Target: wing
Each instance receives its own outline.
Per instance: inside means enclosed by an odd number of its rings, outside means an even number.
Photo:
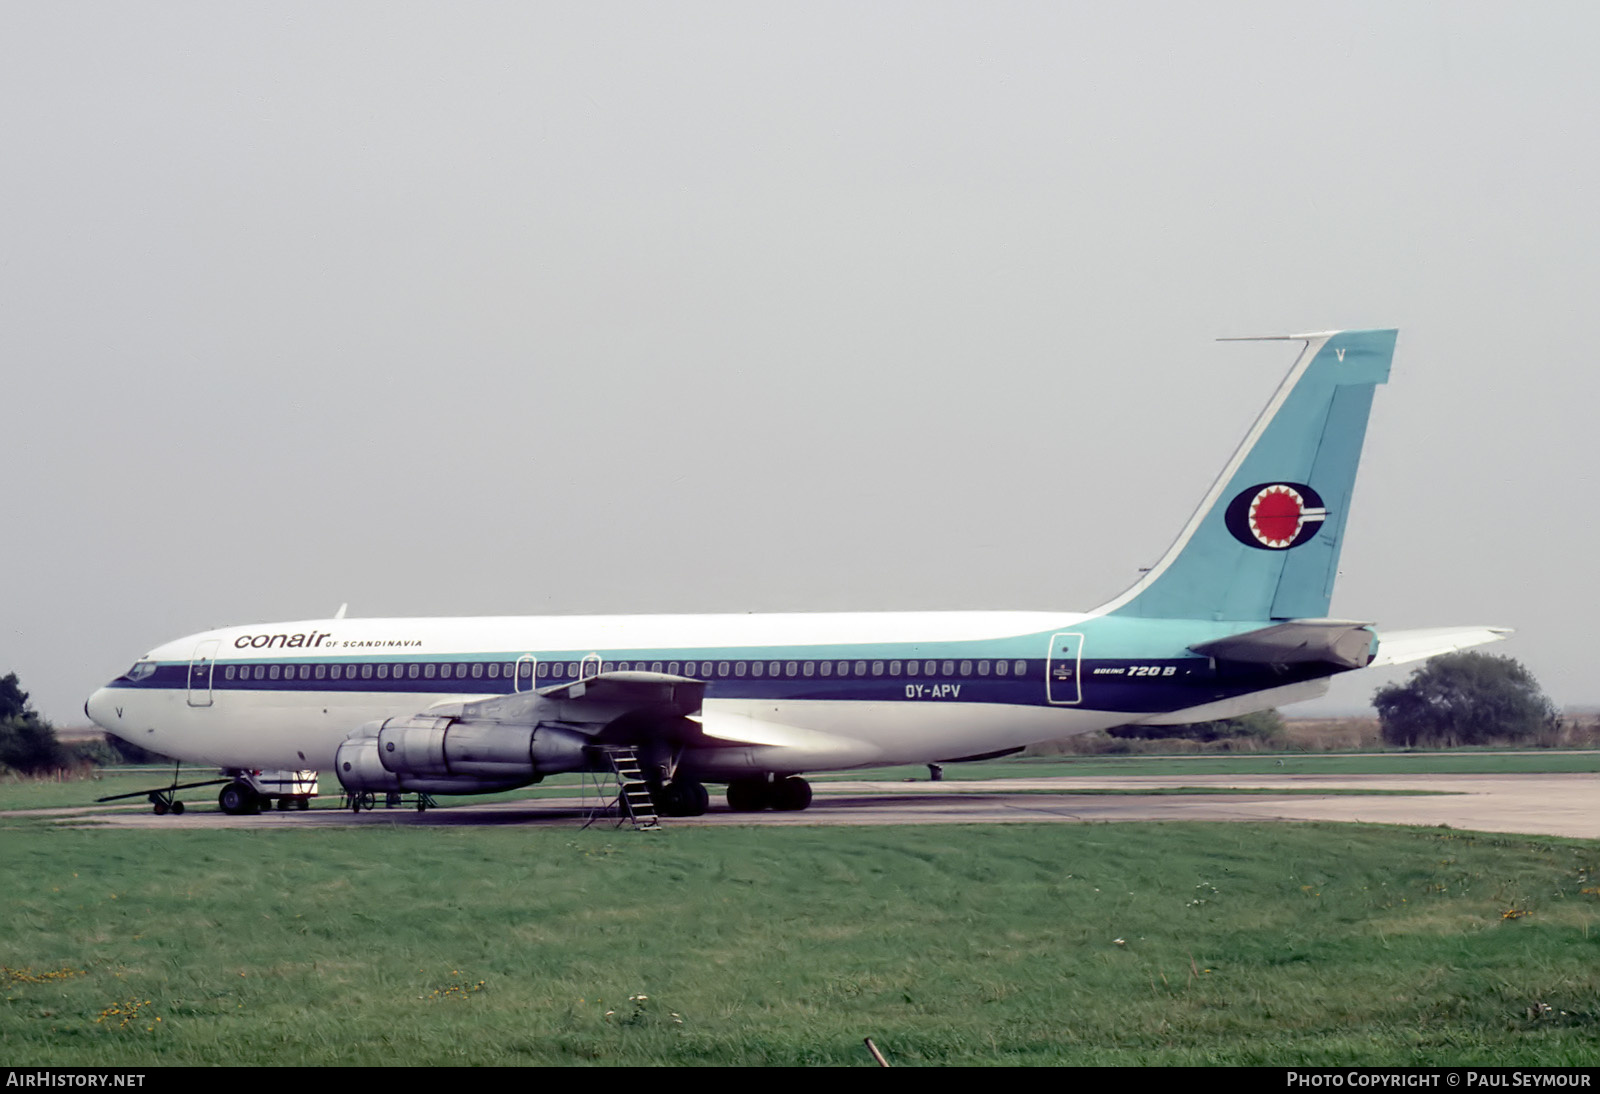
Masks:
[[[604,673],[547,688],[467,702],[444,702],[429,709],[428,714],[438,717],[452,717],[467,721],[484,720],[515,724],[548,721],[602,727],[628,716],[630,721],[649,720],[672,721],[700,712],[706,682],[687,677],[651,672],[628,671]]]
[[[1480,626],[1461,628],[1433,628],[1403,631],[1378,631],[1379,645],[1377,655],[1369,667],[1404,664],[1505,639],[1515,632],[1509,628]]]
[[[439,703],[416,715],[370,722],[351,733],[336,752],[336,770],[347,789],[362,791],[409,790],[428,793],[472,794],[514,788],[562,772],[603,770],[608,748],[654,744],[672,752],[702,739],[699,724],[689,716],[700,713],[705,682],[683,677],[647,672],[612,672],[544,689],[471,701]]]

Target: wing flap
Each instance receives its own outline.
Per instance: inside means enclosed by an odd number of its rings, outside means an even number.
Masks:
[[[745,715],[719,712],[700,716],[701,733],[706,737],[733,746],[741,745],[754,746],[758,751],[752,753],[752,766],[780,770],[807,770],[825,767],[850,767],[877,761],[881,758],[881,748],[865,741],[774,722]]]

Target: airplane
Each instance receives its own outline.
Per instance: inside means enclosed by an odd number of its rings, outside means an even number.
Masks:
[[[266,785],[259,773],[334,771],[358,809],[377,794],[460,795],[512,790],[562,772],[612,773],[620,755],[634,759],[661,815],[694,816],[709,808],[708,783],[724,783],[732,811],[800,810],[812,802],[807,773],[894,764],[955,762],[1013,754],[1029,745],[1128,724],[1174,725],[1227,718],[1320,696],[1339,673],[1412,661],[1505,638],[1505,627],[1467,627],[1395,632],[1327,616],[1373,394],[1390,373],[1396,330],[1348,330],[1285,336],[1304,345],[1290,371],[1166,554],[1125,591],[1089,613],[1042,611],[430,619],[323,619],[229,627],[193,634],[157,647],[87,699],[86,714],[109,733],[175,759],[222,769],[219,805],[232,814],[307,803],[304,781]]]

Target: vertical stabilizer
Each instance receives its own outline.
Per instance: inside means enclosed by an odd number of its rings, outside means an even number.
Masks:
[[[1375,386],[1388,378],[1397,331],[1366,330],[1296,336],[1306,347],[1173,546],[1148,575],[1096,613],[1163,618],[1264,621],[1327,616],[1356,474]]]

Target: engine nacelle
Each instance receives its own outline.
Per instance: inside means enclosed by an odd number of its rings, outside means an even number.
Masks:
[[[591,738],[561,725],[530,726],[419,715],[366,724],[341,743],[336,754],[336,770],[341,783],[351,790],[473,794],[511,789],[535,782],[550,774],[586,769],[590,764],[585,752]]]

